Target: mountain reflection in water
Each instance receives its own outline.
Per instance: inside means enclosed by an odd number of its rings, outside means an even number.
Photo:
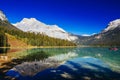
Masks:
[[[110,70],[107,71],[110,71],[110,74],[113,75],[113,73],[115,73],[113,77],[115,78],[114,80],[120,80],[118,76],[120,72],[120,49],[116,50],[118,51],[112,51],[108,49],[110,48],[104,47],[81,47],[77,48],[41,48],[27,49],[27,50],[20,53],[14,53],[15,56],[16,54],[19,58],[19,56],[24,56],[28,57],[29,59],[29,56],[25,56],[31,54],[38,53],[41,51],[45,52],[46,53],[51,55],[49,56],[53,56],[58,55],[57,58],[62,59],[58,57],[60,56],[59,55],[61,54],[74,53],[78,55],[74,57],[74,60],[76,57],[76,62],[77,58],[90,57],[94,59],[95,57],[95,59],[99,59],[101,61],[106,65],[108,66],[106,67]],[[74,68],[73,67],[73,73],[74,71],[76,72],[71,74],[73,75],[71,77],[67,72],[67,71],[64,72],[66,73],[59,71],[61,70],[50,69],[52,68],[48,69],[44,70],[44,71],[37,74],[46,74],[52,72],[54,72],[51,74],[49,75],[53,75],[52,74],[55,73],[54,76],[57,76],[56,71],[57,73],[59,72],[64,74],[61,74],[61,76],[70,78],[75,76],[75,75],[79,73],[80,75],[84,75],[82,74],[80,74],[78,70],[79,69]],[[80,63],[82,64],[76,64],[77,63],[72,61],[71,63],[72,58],[68,59],[66,63],[64,64],[69,63],[69,65],[61,65],[61,68],[60,65],[57,69],[58,69],[58,68],[63,69],[66,67],[73,66],[75,65],[75,66],[79,65],[79,67],[82,71],[81,72],[87,75],[87,74],[83,72],[85,71],[86,73],[86,69],[82,69],[84,64]],[[96,79],[99,80],[105,80],[105,79],[109,80],[108,78],[108,77],[104,79],[101,78],[105,78],[103,77],[108,75],[106,74],[102,74],[102,72],[100,72],[100,75],[96,75],[97,76],[95,77],[100,77]],[[89,77],[90,76],[85,76],[82,78],[79,79],[83,80],[92,80],[90,79],[97,80],[95,79],[93,79],[93,78],[95,75],[95,74],[94,75],[93,77],[91,74],[92,78]],[[87,66],[88,68],[92,68],[94,67],[90,67],[93,66],[99,67],[101,66],[97,66],[92,63],[85,63],[85,65],[91,65],[92,66]],[[68,68],[68,72],[71,71],[72,71],[70,68],[69,70]],[[110,80],[113,80],[111,75],[111,79]],[[100,68],[100,70],[104,72],[104,70],[101,70]],[[92,73],[96,73],[98,72],[96,72],[92,71],[94,72]],[[35,60],[34,61],[30,60],[30,61],[34,62]],[[14,54],[10,54],[10,55],[14,56],[12,55]],[[65,57],[63,56],[62,56],[63,58]],[[10,53],[5,53],[8,54]],[[88,58],[87,60],[89,60]],[[98,61],[97,63],[99,63]],[[64,68],[62,68],[63,66]],[[67,70],[66,68],[65,71],[66,70]],[[73,64],[74,62],[74,65]],[[45,73],[44,72],[45,71]]]
[[[61,65],[56,68],[49,68],[40,72],[35,75],[30,77],[31,76],[23,76],[19,73],[13,70],[9,70],[7,73],[7,75],[14,77],[15,77],[19,80],[120,80],[120,76],[119,78],[120,74],[118,73],[116,73],[111,70],[108,65],[107,65],[102,61],[96,58],[90,57],[86,57],[82,58],[77,58],[66,61],[65,63]]]

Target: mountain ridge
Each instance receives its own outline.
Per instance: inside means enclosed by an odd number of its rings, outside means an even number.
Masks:
[[[101,32],[106,32],[110,30],[114,30],[116,28],[120,26],[120,19],[117,19],[112,21],[108,24],[107,28],[106,28]]]
[[[120,39],[120,36],[119,38],[120,34],[120,19],[116,19],[116,20],[111,21],[105,29],[104,28],[102,32],[101,30],[101,32],[91,36],[87,37],[80,37],[77,41],[78,44],[82,45],[86,45],[101,46],[120,46],[120,41],[119,43]]]
[[[49,25],[39,21],[37,19],[33,18],[24,18],[21,22],[17,22],[17,23],[12,25],[8,20],[2,11],[0,11],[0,28],[1,26],[6,28],[11,29],[27,32],[28,32],[27,36],[29,33],[29,32],[33,33],[40,34],[55,38],[67,40],[74,42],[80,45],[120,45],[119,40],[120,42],[120,37],[119,39],[120,33],[120,19],[118,19],[111,21],[105,29],[99,33],[89,36],[83,36],[72,34],[67,32],[63,29],[61,28],[57,25]]]
[[[37,20],[38,19],[32,18],[25,18],[19,22],[15,23],[17,24],[12,24],[21,30],[25,32],[30,32],[41,33],[47,35],[47,36],[56,38],[63,39],[67,40],[72,41],[78,38],[76,37],[78,36],[70,35],[71,34],[67,32],[58,26],[56,25],[48,25],[42,22]]]
[[[19,30],[19,29],[12,25],[8,20],[5,14],[0,10],[0,26],[2,26],[10,29]]]
[[[37,21],[39,23],[40,23],[46,27],[46,28],[47,29],[40,31],[46,35],[50,36],[51,37],[59,38],[61,39],[65,39],[69,40],[81,45],[99,45],[103,46],[108,45],[120,45],[119,42],[120,40],[118,36],[120,36],[120,19],[118,19],[111,21],[105,29],[104,29],[99,33],[89,36],[84,36],[72,34],[68,33],[64,30],[59,27],[59,26],[56,25],[55,24],[56,28],[60,28],[55,30],[55,28],[54,30],[55,27],[52,27],[55,25],[51,25],[46,25],[46,24],[39,21],[34,18],[31,18],[27,20],[33,19],[32,20],[34,21],[32,22]],[[52,32],[45,33],[41,31],[45,31],[47,32],[47,30],[52,29],[50,28],[54,28],[52,30],[54,31],[58,31],[63,33],[64,34],[66,35],[62,36],[56,35],[58,36],[60,37],[52,36],[48,35],[51,33]],[[41,27],[43,26],[38,25],[36,29],[39,30],[41,30],[37,28]],[[24,22],[20,21],[22,22],[19,24],[24,23],[25,25],[26,23],[26,22],[23,21]],[[62,38],[65,36],[67,36],[66,38]],[[74,38],[71,40],[72,36]],[[26,27],[31,27],[29,26],[27,25],[28,26]],[[53,36],[55,33],[52,34]],[[56,34],[60,34],[58,33],[56,33]],[[32,24],[35,25],[37,24]],[[27,23],[27,24],[28,24],[28,21]],[[29,29],[28,31],[30,31]],[[70,36],[70,40],[69,38]]]
[[[6,17],[3,13],[0,14],[5,16],[0,16],[3,18],[0,18],[0,47],[15,47],[13,46],[17,47],[21,47],[29,45],[37,47],[44,46],[76,46],[76,44],[70,41],[66,40],[59,39],[50,37],[46,35],[38,33],[30,32],[24,32],[21,30],[17,28],[10,23],[9,22]],[[9,36],[5,35],[8,34],[14,37],[16,39],[11,40]],[[53,27],[58,28],[57,26],[53,26]],[[24,18],[24,22],[26,25],[25,21],[26,21]],[[36,19],[32,19],[33,21]],[[62,32],[62,29],[61,30]]]

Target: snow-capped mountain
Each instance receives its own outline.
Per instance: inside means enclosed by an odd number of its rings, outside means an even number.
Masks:
[[[115,28],[120,27],[120,19],[115,19],[117,20],[112,21],[108,24],[107,28],[105,28],[103,32],[106,32],[110,30],[114,30]]]
[[[15,23],[17,24],[12,24],[21,30],[25,32],[31,32],[40,33],[50,36],[48,37],[60,38],[58,39],[63,39],[67,40],[72,41],[77,39],[77,36],[72,35],[68,33],[64,30],[58,26],[56,25],[48,25],[37,20],[38,19],[33,18],[27,19],[29,18],[25,18],[20,22]]]
[[[5,14],[0,10],[0,27],[3,26],[1,27],[6,27],[10,29],[12,29],[19,30],[11,24],[8,20]]]
[[[106,28],[101,32],[97,34],[84,38],[83,37],[79,39],[79,43],[83,45],[83,44],[86,45],[105,45],[103,46],[107,45],[114,46],[119,46],[120,44],[120,19],[115,19],[117,20],[112,21],[108,24],[107,28]]]
[[[1,10],[0,13],[0,20],[5,21],[7,21],[7,19],[3,12]]]

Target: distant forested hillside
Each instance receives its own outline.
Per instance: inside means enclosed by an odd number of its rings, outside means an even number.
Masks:
[[[76,44],[69,41],[65,40],[58,39],[49,37],[43,34],[38,33],[24,32],[19,30],[13,29],[8,29],[10,28],[0,26],[0,47],[7,46],[8,46],[7,39],[6,35],[4,34],[7,33],[14,36],[18,39],[23,41],[29,45],[36,46],[75,46]]]

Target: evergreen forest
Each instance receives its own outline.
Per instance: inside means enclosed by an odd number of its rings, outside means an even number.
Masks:
[[[15,29],[11,29],[7,27],[0,26],[0,47],[6,47],[10,46],[8,43],[6,35],[5,36],[6,33],[14,36],[18,39],[23,41],[29,45],[36,46],[76,46],[76,44],[67,40],[64,40],[55,38],[49,37],[46,35],[38,33],[30,32],[24,32],[20,30]]]

